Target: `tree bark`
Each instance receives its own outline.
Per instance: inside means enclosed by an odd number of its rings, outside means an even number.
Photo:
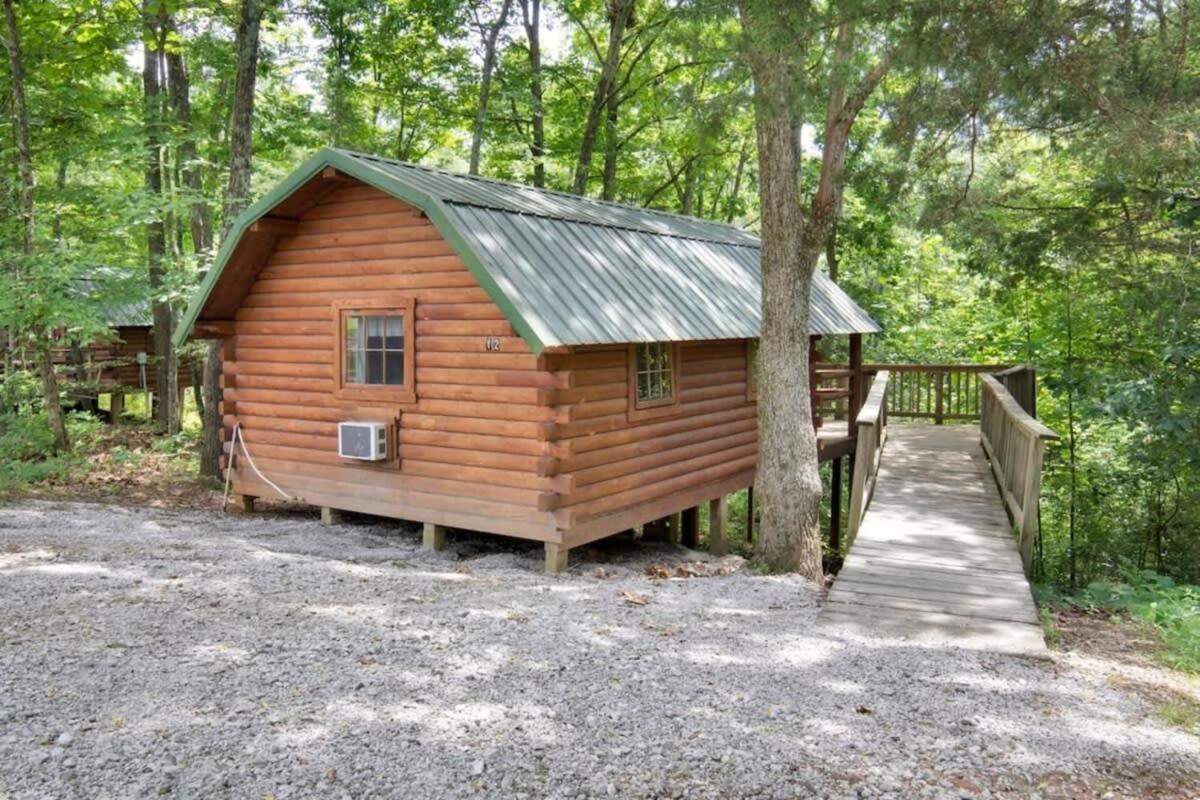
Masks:
[[[230,119],[230,147],[231,157],[229,181],[227,187],[224,207],[223,230],[227,231],[233,220],[248,204],[250,192],[252,145],[252,121],[254,110],[254,98],[259,50],[259,32],[265,8],[263,0],[243,0],[236,42],[236,58],[234,98]]]
[[[806,74],[806,48],[800,43],[784,48],[781,31],[803,30],[810,20],[790,18],[793,14],[806,12],[763,0],[741,0],[740,9],[746,40],[746,58],[753,75],[759,163],[759,186],[761,210],[762,329],[759,356],[759,452],[756,485],[763,521],[758,553],[770,568],[798,572],[816,581],[823,578],[819,516],[821,489],[810,395],[808,318],[813,274],[835,218],[850,131],[860,110],[890,68],[890,53],[879,60],[850,93],[843,88],[853,51],[853,26],[847,20],[838,25],[828,81],[832,91],[827,106],[820,172],[808,214],[801,212],[799,182],[799,111],[803,106],[795,76]]]
[[[533,161],[533,186],[543,188],[545,184],[545,142],[542,73],[540,42],[540,10],[541,0],[521,0],[524,25],[528,44],[530,71],[531,99],[531,123],[532,141],[530,150]]]
[[[170,305],[160,297],[165,281],[166,228],[161,209],[163,200],[162,131],[162,5],[161,0],[143,0],[143,58],[144,184],[149,200],[157,207],[146,227],[148,281],[152,297],[152,346],[155,357],[155,380],[158,403],[154,416],[157,428],[162,432],[173,433],[171,421],[174,415],[169,387],[173,379],[172,312]]]
[[[760,198],[762,217],[761,261],[762,279],[762,317],[758,383],[759,449],[755,495],[761,513],[761,531],[757,547],[759,556],[774,570],[800,573],[817,582],[823,578],[819,516],[822,488],[818,470],[816,431],[813,427],[809,380],[808,316],[814,258],[806,258],[802,245],[803,217],[800,211],[797,158],[790,119],[764,96],[756,100]],[[755,71],[756,95],[767,95],[782,79],[782,66],[764,65]]]
[[[586,193],[600,122],[613,92],[614,83],[619,65],[622,46],[626,29],[632,17],[635,0],[609,0],[608,5],[610,28],[606,52],[600,75],[598,79],[584,127],[579,155],[575,172],[572,191],[576,194]]]
[[[176,49],[166,54],[170,102],[182,134],[178,149],[177,160],[179,164],[181,181],[189,196],[189,224],[194,252],[201,257],[208,252],[212,244],[212,227],[211,210],[205,197],[203,185],[203,165],[199,163],[195,132],[193,127],[190,102],[190,81],[182,53]]]
[[[493,25],[480,25],[483,36],[485,51],[482,69],[479,98],[473,128],[469,166],[469,174],[478,176],[483,135],[489,100],[491,83],[495,67],[497,42],[500,32],[506,23],[512,0],[503,0],[499,14]]]
[[[17,150],[17,169],[20,186],[19,197],[19,216],[23,257],[29,260],[35,253],[35,195],[36,187],[25,85],[24,61],[19,28],[12,0],[3,0],[7,33],[7,48],[10,62],[13,117]],[[70,445],[60,398],[57,377],[54,370],[51,346],[44,332],[35,332],[34,343],[44,405],[53,439],[53,447],[56,451],[69,449]]]
[[[236,46],[237,58],[234,98],[230,116],[230,174],[225,197],[221,239],[225,238],[233,221],[248,203],[253,151],[253,121],[260,27],[265,8],[263,0],[244,0],[238,29]],[[220,411],[222,392],[220,383],[223,367],[223,341],[218,339],[208,341],[204,369],[203,435],[200,458],[200,474],[206,476],[219,477],[223,426]]]
[[[608,100],[606,114],[605,141],[605,154],[603,172],[602,191],[601,198],[607,201],[615,201],[616,191],[615,185],[617,173],[620,144],[618,140],[619,101],[615,96]]]

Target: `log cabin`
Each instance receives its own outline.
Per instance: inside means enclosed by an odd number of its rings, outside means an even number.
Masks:
[[[157,390],[156,360],[153,354],[153,332],[151,304],[143,278],[121,269],[98,267],[94,269],[96,277],[75,281],[74,292],[78,303],[92,306],[108,331],[85,344],[74,339],[64,330],[56,334],[52,358],[66,386],[71,405],[95,412],[100,395],[110,395],[109,418],[115,422],[123,412],[125,394],[131,392],[147,392],[152,396]],[[181,391],[192,381],[192,361],[183,358],[178,368],[178,382]],[[26,361],[27,354],[13,348],[12,359],[15,367],[33,369]],[[9,337],[0,332],[0,354],[11,346]]]
[[[239,504],[250,509],[255,498],[282,496],[320,507],[326,521],[347,510],[425,523],[425,545],[440,549],[448,527],[544,541],[548,571],[562,570],[573,547],[712,503],[753,484],[757,445],[753,362],[760,321],[759,240],[751,233],[727,225],[427,168],[343,150],[325,148],[239,217],[176,331],[177,338],[223,339],[223,409],[228,473]],[[861,335],[879,330],[874,321],[826,276],[816,275],[810,317],[813,336],[848,335],[861,366]],[[817,375],[813,385],[846,376],[850,386],[813,396],[862,398],[862,372],[856,375]],[[822,441],[849,449],[845,430]]]

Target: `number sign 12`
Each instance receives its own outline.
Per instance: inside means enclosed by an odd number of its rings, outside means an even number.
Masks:
[[[501,349],[501,341],[499,337],[490,336],[485,338],[485,351],[490,352],[499,352]]]

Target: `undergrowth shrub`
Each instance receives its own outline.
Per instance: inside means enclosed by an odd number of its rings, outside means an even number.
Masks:
[[[1121,570],[1121,581],[1099,581],[1089,584],[1084,590],[1065,598],[1068,603],[1091,612],[1127,613],[1132,617],[1155,626],[1160,632],[1167,647],[1162,659],[1171,666],[1190,672],[1200,672],[1200,586],[1177,583],[1171,578],[1152,571],[1127,567]]]
[[[77,476],[87,469],[87,460],[83,455],[94,443],[102,428],[102,423],[94,417],[83,413],[70,413],[66,416],[68,432],[73,448],[68,452],[53,453],[53,437],[44,412],[0,413],[0,491],[11,491],[33,483],[48,482],[63,482]]]

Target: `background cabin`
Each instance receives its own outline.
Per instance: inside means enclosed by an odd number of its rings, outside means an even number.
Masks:
[[[65,334],[59,335],[52,353],[54,362],[74,405],[85,410],[96,410],[100,395],[110,395],[109,412],[114,421],[124,409],[124,396],[131,392],[143,392],[152,395],[157,392],[155,361],[153,354],[151,302],[145,292],[144,281],[119,274],[112,277],[76,281],[79,302],[93,305],[108,329],[107,334],[86,343],[75,341]],[[192,381],[191,362],[185,359],[179,364],[178,381],[181,389]],[[12,362],[16,368],[26,368],[24,354],[14,349]],[[9,348],[9,337],[0,334],[0,347]]]
[[[759,239],[732,226],[423,168],[340,150],[322,150],[239,218],[176,335],[224,339],[224,421],[233,488],[248,506],[256,496],[284,496],[322,507],[326,520],[350,510],[424,522],[428,546],[441,547],[446,526],[545,541],[548,570],[562,569],[570,548],[716,500],[753,483],[757,444],[753,358],[760,317]],[[861,335],[879,330],[869,316],[824,275],[816,275],[811,312],[814,336],[851,335],[851,366],[834,375],[814,372],[814,390],[821,401],[862,402]],[[830,425],[822,447],[834,447],[849,434]]]

